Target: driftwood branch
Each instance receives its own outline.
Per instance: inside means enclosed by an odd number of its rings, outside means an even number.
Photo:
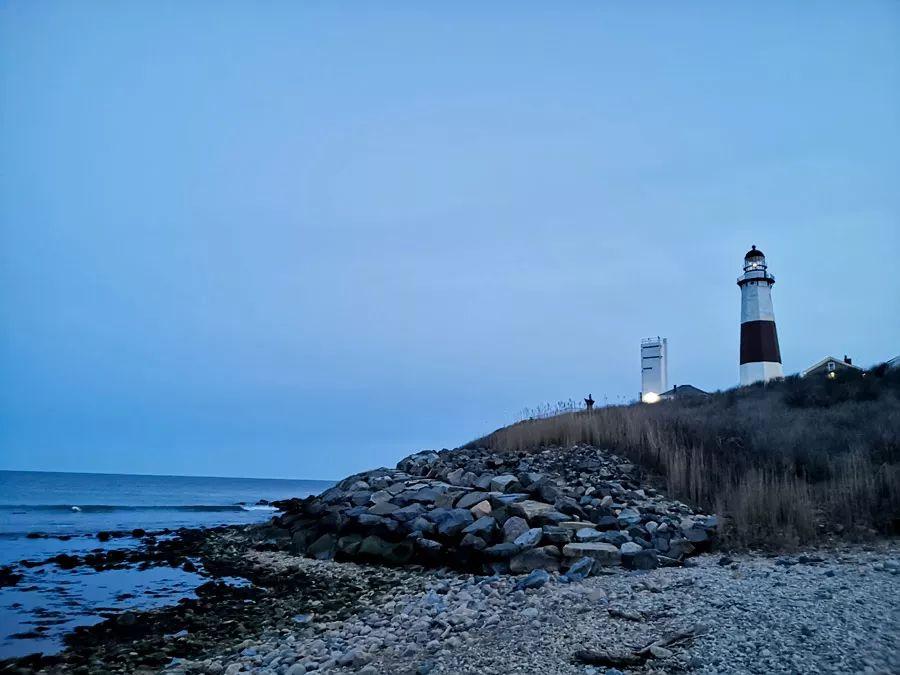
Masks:
[[[651,657],[656,657],[655,653],[670,647],[686,643],[690,641],[706,629],[698,624],[687,630],[668,634],[648,644],[644,647],[630,652],[614,652],[606,650],[579,650],[574,653],[574,660],[591,665],[598,665],[616,667],[625,667],[638,666]]]

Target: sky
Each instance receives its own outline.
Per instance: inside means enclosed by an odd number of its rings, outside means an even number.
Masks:
[[[762,249],[777,280],[773,295],[785,372],[796,372],[830,354],[867,366],[900,354],[900,2],[489,3],[326,2],[9,2],[0,3],[0,469],[83,471],[335,479],[374,466],[389,466],[416,449],[457,446],[516,419],[523,409],[591,394],[600,404],[632,400],[640,392],[640,338],[661,334],[669,340],[669,382],[716,390],[738,384],[741,259],[752,243]]]

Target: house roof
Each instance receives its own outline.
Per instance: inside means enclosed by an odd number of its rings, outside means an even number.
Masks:
[[[800,374],[802,378],[809,373],[823,366],[829,361],[833,361],[837,364],[843,367],[854,369],[861,371],[864,369],[854,364],[847,364],[843,359],[839,359],[832,356],[826,356],[826,357],[804,370]]]
[[[708,392],[707,392],[689,384],[684,385],[676,385],[671,389],[660,394],[660,396],[696,395],[708,395]]]

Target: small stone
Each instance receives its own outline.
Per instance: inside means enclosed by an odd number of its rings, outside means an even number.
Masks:
[[[517,582],[514,589],[519,590],[536,589],[541,587],[547,583],[550,579],[549,573],[543,569],[535,569],[523,579]]]

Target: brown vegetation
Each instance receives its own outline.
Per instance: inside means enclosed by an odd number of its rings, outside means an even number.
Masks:
[[[499,450],[523,450],[585,443],[612,449],[665,477],[670,495],[725,516],[726,535],[734,545],[795,545],[813,542],[833,534],[858,537],[876,532],[895,533],[900,525],[900,371],[881,366],[864,374],[835,379],[790,377],[780,382],[729,390],[705,398],[611,407],[522,421],[473,442]]]

